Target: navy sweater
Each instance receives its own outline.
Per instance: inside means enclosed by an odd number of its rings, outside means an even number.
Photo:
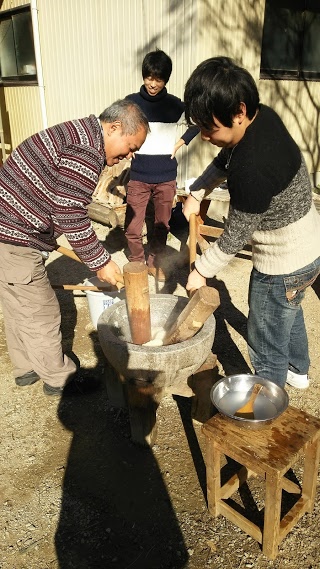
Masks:
[[[130,179],[140,181],[147,183],[160,183],[175,180],[177,176],[177,158],[171,159],[172,154],[176,140],[178,126],[184,122],[184,103],[178,98],[172,95],[168,94],[166,88],[154,96],[149,96],[143,84],[139,92],[127,96],[127,98],[138,104],[145,114],[149,122],[150,130],[145,142],[132,160]],[[199,130],[197,127],[189,127],[181,138],[184,140],[186,145],[198,134]]]

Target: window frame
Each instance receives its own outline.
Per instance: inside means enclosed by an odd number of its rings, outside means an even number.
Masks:
[[[13,86],[34,86],[38,85],[38,81],[36,65],[35,49],[34,45],[33,34],[33,28],[32,31],[32,45],[34,54],[35,74],[25,74],[25,75],[17,73],[17,75],[6,76],[2,77],[1,61],[0,57],[0,86],[8,87]],[[30,13],[31,22],[32,24],[31,9],[31,4],[25,4],[11,9],[0,11],[0,23],[7,20],[12,22],[12,29],[14,32],[14,27],[12,17],[18,14],[26,13]],[[16,62],[17,64],[17,48],[14,42],[14,46]]]
[[[280,67],[281,59],[280,55],[278,61],[279,65],[263,65],[263,60],[267,60],[268,54],[276,58],[276,52],[271,49],[273,41],[272,32],[267,36],[265,35],[273,29],[271,25],[272,18],[268,23],[266,19],[267,10],[270,10],[269,15],[274,16],[278,7],[276,0],[265,0],[265,9],[261,48],[260,71],[260,79],[264,79],[302,81],[320,81],[320,62],[318,70],[314,71],[303,69],[303,57],[305,53],[304,48],[309,37],[306,31],[308,28],[306,25],[309,14],[312,13],[318,14],[316,10],[312,10],[313,6],[308,5],[309,0],[301,0],[301,8],[294,9],[294,2],[291,12],[289,24],[295,20],[296,28],[292,27],[293,32],[290,39],[288,34],[284,39],[288,41],[294,37],[295,41],[292,49],[295,50],[295,57],[292,52],[289,56],[297,58],[294,62],[293,69],[285,69]],[[285,9],[291,10],[287,7],[281,7]],[[273,38],[277,39],[276,34]],[[300,3],[298,0],[296,6]],[[305,3],[303,8],[302,3]]]

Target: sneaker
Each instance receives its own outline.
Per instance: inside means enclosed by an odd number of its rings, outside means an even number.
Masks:
[[[65,396],[80,395],[92,393],[92,392],[97,390],[100,386],[100,381],[93,377],[85,377],[78,374],[70,380],[63,386],[59,387],[55,387],[51,386],[44,382],[43,387],[43,391],[45,395],[50,396],[61,396],[62,394]]]
[[[55,387],[51,386],[44,382],[43,387],[43,391],[45,395],[50,396],[61,396],[63,392],[64,388],[63,386],[61,387]]]
[[[148,274],[154,277],[154,278],[160,282],[165,282],[166,280],[165,274],[164,274],[163,270],[159,267],[148,267]]]
[[[21,376],[16,377],[15,380],[16,385],[21,386],[28,386],[33,384],[40,380],[40,376],[34,371],[33,370],[26,373]]]
[[[288,371],[286,383],[296,388],[301,389],[305,389],[309,387],[310,382],[308,377],[307,374],[302,375],[300,374],[294,373],[293,371],[289,370]]]

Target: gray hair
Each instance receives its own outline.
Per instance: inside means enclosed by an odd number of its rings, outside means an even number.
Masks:
[[[148,121],[145,115],[138,105],[129,99],[123,99],[116,101],[107,108],[100,114],[99,118],[101,122],[112,123],[117,121],[121,122],[122,132],[125,135],[134,135],[142,127],[147,133],[149,130],[149,126]]]

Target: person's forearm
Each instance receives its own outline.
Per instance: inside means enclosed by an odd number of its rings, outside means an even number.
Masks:
[[[181,137],[175,144],[171,158],[174,158],[178,150],[184,145],[185,145],[185,142]]]
[[[68,210],[56,214],[56,218],[59,225],[60,232],[64,234],[72,248],[80,258],[88,267],[91,271],[96,271],[105,265],[110,256],[98,238],[92,227],[90,219],[86,212],[75,210]]]
[[[175,146],[177,150],[184,145],[185,145],[185,141],[181,138],[176,142]]]
[[[251,214],[233,209],[230,205],[229,210],[228,219],[226,220],[224,230],[221,236],[199,257],[195,263],[195,267],[204,277],[209,278],[213,277],[227,265],[234,257],[251,239],[253,233],[258,226],[261,218],[261,214]]]
[[[197,179],[193,183],[190,187],[190,193],[197,201],[201,201],[216,187],[222,182],[226,179],[226,174],[221,170],[216,167],[213,162],[212,162]]]
[[[195,265],[196,270],[205,278],[211,278],[215,276],[218,272],[225,268],[230,261],[234,258],[235,254],[227,254],[221,251],[217,242],[215,242],[196,260]]]

